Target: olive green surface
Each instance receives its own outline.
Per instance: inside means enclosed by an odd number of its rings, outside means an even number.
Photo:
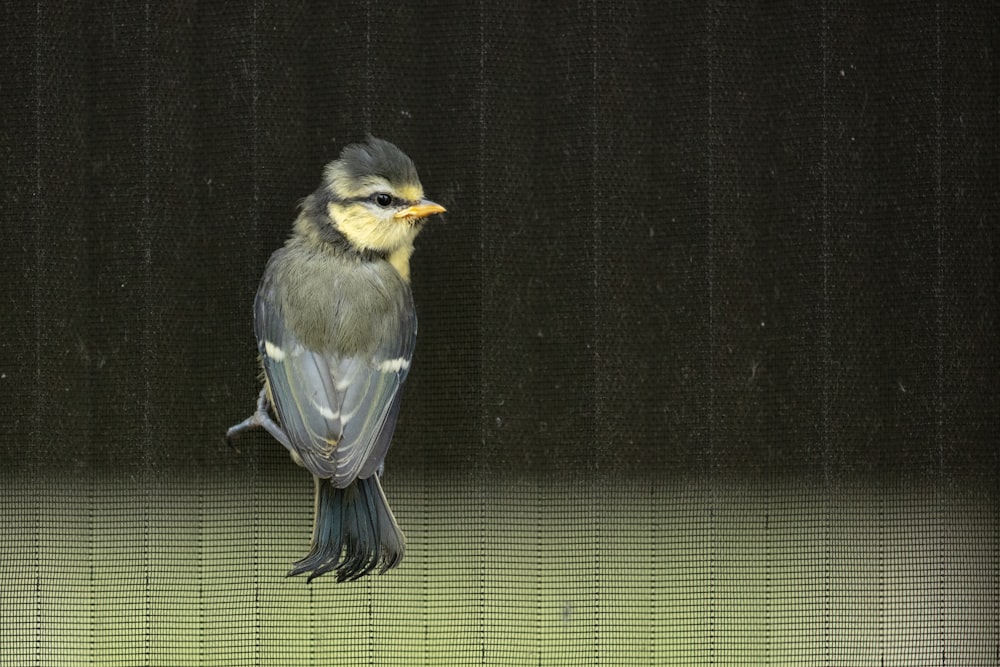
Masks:
[[[978,663],[995,656],[998,633],[998,527],[995,498],[988,492],[929,484],[848,485],[803,478],[750,482],[709,477],[599,485],[495,478],[386,480],[386,491],[409,540],[407,556],[398,570],[340,586],[330,576],[312,582],[284,576],[290,564],[307,552],[311,504],[309,479],[291,464],[273,474],[234,475],[226,479],[203,470],[150,484],[139,477],[65,480],[59,485],[22,475],[3,484],[0,648],[6,664],[191,665],[542,665],[779,664],[898,665]]]

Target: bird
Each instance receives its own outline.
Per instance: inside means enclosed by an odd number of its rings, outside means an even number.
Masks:
[[[309,553],[292,566],[288,576],[308,573],[308,581],[334,571],[338,582],[356,580],[378,569],[380,574],[399,565],[405,553],[405,538],[389,505],[380,481],[399,413],[402,388],[410,368],[417,332],[417,320],[410,283],[410,261],[416,237],[430,217],[445,212],[446,208],[426,198],[413,161],[393,143],[370,135],[363,141],[348,145],[325,167],[319,188],[303,200],[290,237],[268,260],[254,302],[254,327],[263,382],[253,415],[226,431],[228,443],[250,428],[262,428],[288,450],[293,460],[312,474],[314,485],[313,529]]]

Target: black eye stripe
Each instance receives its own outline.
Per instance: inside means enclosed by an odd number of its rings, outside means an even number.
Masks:
[[[381,207],[399,207],[409,205],[409,203],[398,197],[382,192],[378,192],[370,195],[345,198],[336,200],[344,204],[361,203],[371,203]],[[381,204],[376,200],[380,195],[387,195],[391,198],[388,204]]]

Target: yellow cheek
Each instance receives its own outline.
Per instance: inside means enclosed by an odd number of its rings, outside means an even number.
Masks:
[[[329,214],[337,229],[355,246],[362,249],[369,249],[389,253],[393,253],[412,244],[418,229],[409,223],[389,218],[382,220],[373,217],[365,207],[353,206],[343,210],[330,205]]]

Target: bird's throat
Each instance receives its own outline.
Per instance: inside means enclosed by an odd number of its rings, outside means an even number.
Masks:
[[[399,248],[393,252],[387,255],[387,261],[394,267],[397,272],[406,283],[410,283],[410,272],[409,261],[415,248],[412,244],[408,244]]]

